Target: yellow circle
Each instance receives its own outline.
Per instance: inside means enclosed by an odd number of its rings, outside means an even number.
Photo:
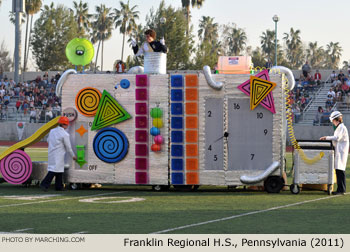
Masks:
[[[162,119],[158,118],[154,118],[156,119],[153,119],[153,126],[157,128],[162,128],[163,127],[163,123]]]

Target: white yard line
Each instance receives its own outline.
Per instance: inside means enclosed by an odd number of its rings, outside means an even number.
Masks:
[[[82,196],[78,197],[74,197],[59,199],[49,200],[41,201],[31,202],[21,203],[5,205],[0,205],[0,208],[10,207],[15,206],[19,206],[28,205],[44,203],[51,202],[63,201],[67,200],[71,200],[85,198],[93,197],[98,196],[112,195],[115,194],[125,193],[127,191],[122,191],[120,192],[116,192],[108,193],[98,194]]]
[[[80,231],[82,232],[71,233],[74,234],[87,234],[89,232],[87,231]]]
[[[219,222],[238,218],[246,216],[258,214],[267,212],[281,209],[300,205],[313,202],[320,201],[320,200],[333,199],[340,196],[341,195],[337,195],[337,196],[317,198],[317,199],[310,200],[294,203],[280,206],[274,207],[268,209],[249,212],[237,215],[235,215],[223,218],[211,220],[208,221],[191,224],[177,227],[159,231],[152,233],[153,234],[158,234],[167,233],[173,231],[180,230],[193,227]],[[345,193],[348,194],[350,193]]]
[[[22,229],[16,230],[9,232],[4,232],[0,231],[0,234],[26,234],[22,232],[32,230],[35,228],[25,228],[27,229]]]
[[[25,228],[27,229],[22,229],[11,231],[14,233],[24,232],[25,231],[32,230],[35,228]]]

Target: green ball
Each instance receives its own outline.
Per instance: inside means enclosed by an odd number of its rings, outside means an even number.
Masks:
[[[163,116],[163,112],[162,109],[158,108],[152,108],[150,114],[152,118],[161,118]]]

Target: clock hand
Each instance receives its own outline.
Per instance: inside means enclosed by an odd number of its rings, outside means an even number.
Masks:
[[[228,131],[227,133],[226,131],[223,136],[213,142],[216,143],[217,142],[223,138],[227,138],[229,135]]]

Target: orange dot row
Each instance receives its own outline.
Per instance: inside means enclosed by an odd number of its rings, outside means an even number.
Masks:
[[[185,97],[186,101],[185,108],[185,117],[186,139],[186,173],[186,184],[191,185],[195,184],[199,184],[199,172],[198,174],[199,166],[199,162],[198,157],[199,153],[198,146],[198,125],[199,127],[198,118],[198,75],[186,75],[185,79],[186,81],[186,87],[192,87],[190,88],[186,88]]]

